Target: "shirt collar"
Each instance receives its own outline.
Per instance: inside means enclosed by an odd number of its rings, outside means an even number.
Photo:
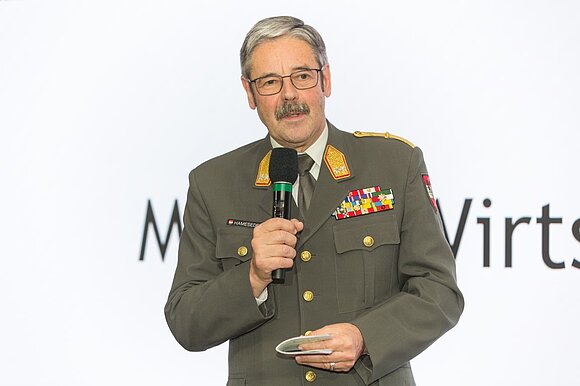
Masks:
[[[322,133],[316,141],[309,147],[308,147],[304,153],[308,154],[314,161],[317,169],[319,170],[321,164],[328,138],[328,125],[329,124],[325,123],[325,127]],[[275,139],[270,136],[270,140],[273,148],[283,147]]]

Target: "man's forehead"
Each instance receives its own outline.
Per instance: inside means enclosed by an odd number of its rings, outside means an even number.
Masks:
[[[286,71],[293,71],[308,68],[318,68],[317,56],[311,46],[305,41],[301,39],[289,36],[284,36],[277,38],[267,40],[258,44],[252,53],[250,60],[250,67],[253,77],[278,73],[283,70]]]

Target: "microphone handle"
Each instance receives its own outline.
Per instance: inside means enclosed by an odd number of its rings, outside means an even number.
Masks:
[[[275,182],[273,185],[273,209],[272,218],[278,218],[291,219],[292,184],[281,182]],[[285,280],[285,269],[279,268],[272,271],[272,283],[279,284],[284,284]]]

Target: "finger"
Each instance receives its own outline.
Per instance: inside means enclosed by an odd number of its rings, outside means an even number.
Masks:
[[[254,259],[258,260],[273,258],[271,257],[279,258],[294,259],[296,255],[296,250],[292,247],[287,245],[281,244],[277,244],[273,245],[252,245],[254,252]]]
[[[314,355],[308,354],[310,355],[304,355],[296,356],[297,361],[301,364],[320,364],[332,362],[336,362],[340,360],[340,356],[331,354],[319,355]]]
[[[282,268],[292,268],[294,263],[292,259],[284,258],[273,257],[273,258],[268,259],[268,265],[263,267],[265,272],[271,273],[274,270]]]
[[[296,228],[297,228],[296,224],[289,220],[281,218],[272,218],[265,221],[259,225],[254,229],[254,235],[261,233],[265,233],[277,230],[283,230],[290,233],[295,234],[298,232]]]
[[[298,346],[302,350],[311,350],[326,349],[330,349],[334,350],[336,347],[335,341],[334,343],[333,338],[326,340],[317,342],[303,343]],[[308,336],[313,336],[312,334]]]
[[[351,370],[355,363],[351,361],[343,361],[326,358],[322,361],[316,361],[318,362],[311,361],[310,355],[304,355],[302,356],[298,356],[295,358],[297,363],[301,365],[317,368],[323,369],[328,371],[337,372],[347,372]]]
[[[347,362],[331,359],[331,357],[325,358],[323,356],[322,360],[314,360],[314,356],[308,355],[298,356],[295,359],[298,364],[311,367],[323,369],[329,371],[336,371],[340,372],[349,371],[353,366]]]
[[[326,363],[330,363],[329,362],[326,358],[311,358],[314,356],[310,355],[303,355],[301,356],[297,356],[296,355],[295,360],[298,364],[307,366],[320,368],[322,369],[326,369],[327,367]]]
[[[253,259],[257,269],[263,272],[268,273],[276,269],[283,268],[292,268],[294,263],[293,259],[288,257],[272,256],[257,258]]]
[[[300,221],[297,219],[292,219],[291,222],[295,225],[297,232],[301,232],[303,230],[304,226],[304,224]]]
[[[280,244],[285,244],[292,247],[296,246],[297,239],[295,235],[286,231],[280,230],[269,232],[262,235],[261,237],[257,238],[258,241],[262,241],[267,244],[273,245]]]

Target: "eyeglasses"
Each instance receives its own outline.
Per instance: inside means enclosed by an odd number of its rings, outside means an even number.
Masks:
[[[275,95],[281,91],[283,86],[284,78],[289,78],[294,87],[299,90],[309,89],[317,86],[319,77],[318,75],[322,68],[318,69],[305,69],[296,71],[287,76],[274,75],[270,75],[254,79],[254,80],[247,79],[250,83],[254,83],[257,91],[260,95],[265,96]]]

